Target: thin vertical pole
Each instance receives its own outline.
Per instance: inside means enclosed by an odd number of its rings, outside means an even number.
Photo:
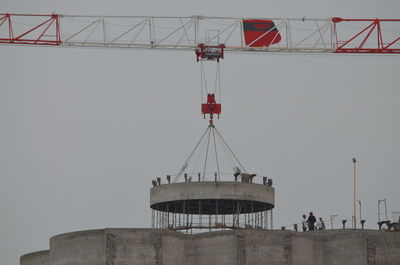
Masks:
[[[155,225],[157,229],[158,227],[158,212],[156,209],[155,216],[156,214],[155,219],[156,224]]]
[[[106,29],[104,16],[103,15],[101,22],[102,20],[103,34],[103,43],[106,44]]]
[[[154,228],[154,209],[152,209],[151,218],[151,227]]]
[[[177,213],[176,208],[176,204],[174,204],[174,218],[173,216],[174,220],[174,224],[173,227],[176,228],[177,224],[176,220],[177,222],[176,215]]]
[[[270,212],[270,225],[272,231],[273,229],[273,209],[271,209]]]
[[[167,203],[167,226],[169,229],[170,224],[169,226],[169,218],[170,214],[169,209],[169,203]]]
[[[195,37],[194,35],[195,39],[195,45],[198,45],[198,38],[199,24],[199,20],[197,15],[195,18],[195,28],[194,26],[195,33]]]
[[[202,221],[201,206],[201,200],[199,200],[199,227],[203,226],[202,225]]]
[[[186,210],[185,205],[185,201],[183,201],[183,213],[182,217],[183,221],[182,219],[183,223],[184,226],[185,224],[185,216]]]
[[[264,212],[264,229],[268,229],[268,213],[266,209]]]
[[[233,212],[232,217],[232,226],[234,229],[235,225],[235,217],[236,213],[235,208],[235,204],[233,201],[232,210],[233,211],[232,214]]]
[[[254,205],[253,200],[251,204],[252,219],[252,227],[254,228],[255,227],[254,218]]]
[[[285,19],[285,23],[286,33],[286,47],[289,47],[289,42],[288,37],[289,39],[288,34],[289,36],[288,31],[288,21],[289,20]]]
[[[236,219],[237,223],[237,228],[240,228],[240,218],[241,204],[240,206],[239,201],[237,201],[237,221]]]
[[[380,222],[380,201],[382,200],[378,200],[378,222]]]
[[[241,19],[239,19],[240,29],[241,43],[242,48],[244,46],[243,43],[243,33],[244,35],[243,26],[243,20]]]
[[[387,222],[388,220],[387,207],[386,199],[384,199],[385,210],[386,220]]]
[[[267,214],[267,207],[265,204],[265,208],[264,211],[265,209],[264,214],[264,223],[265,221],[264,225],[264,229],[268,229],[268,225],[267,218],[268,217]]]
[[[154,44],[152,42],[152,30],[151,19],[152,18],[148,17],[149,32],[149,40],[150,44]]]
[[[158,211],[158,228],[161,228],[161,211]]]
[[[334,38],[333,23],[335,22],[331,22],[330,25],[330,32],[331,32],[330,36],[331,48],[333,49],[335,47],[334,42]]]
[[[189,224],[189,211],[190,210],[186,209],[186,225],[188,228]],[[186,205],[187,208],[189,208],[188,202]]]
[[[353,163],[353,229],[356,229],[356,158],[354,158],[352,159]]]
[[[216,200],[216,218],[215,216],[216,219],[215,221],[217,225],[218,221],[218,200]]]

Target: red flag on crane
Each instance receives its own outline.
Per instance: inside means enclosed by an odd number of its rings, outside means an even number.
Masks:
[[[267,47],[273,44],[279,43],[281,40],[281,36],[273,21],[271,20],[243,20],[243,28],[245,40],[246,45],[250,47]]]

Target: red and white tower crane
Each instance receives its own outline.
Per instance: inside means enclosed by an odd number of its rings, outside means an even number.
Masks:
[[[293,52],[342,53],[355,53],[396,54],[400,53],[400,19],[351,19],[335,17],[331,18],[252,18],[195,16],[179,17],[125,16],[102,16],[54,14],[22,14],[0,13],[0,43],[7,44],[72,46],[84,47],[133,48],[188,50],[195,50],[200,48],[200,58],[206,47],[218,40],[222,44],[224,51],[257,52]]]
[[[213,122],[214,115],[220,116],[222,110],[221,103],[217,98],[219,93],[219,61],[224,58],[225,52],[241,52],[262,53],[275,52],[298,53],[340,53],[363,54],[400,54],[400,19],[353,19],[336,17],[330,18],[277,18],[271,17],[265,18],[218,17],[196,16],[177,17],[129,16],[107,16],[48,14],[24,14],[0,13],[0,44],[7,45],[32,45],[68,47],[90,47],[169,50],[184,50],[195,51],[196,59],[200,63],[202,71],[202,79],[206,80],[203,61],[217,62],[217,72],[214,91],[208,91],[206,85],[200,112],[205,116],[209,114],[210,124],[186,162],[176,177],[177,179],[186,169],[189,161],[204,138],[207,152],[202,177],[205,176],[210,139],[213,139],[218,170],[215,174],[215,179],[219,179],[219,169],[216,145],[216,140],[220,141],[233,161],[238,162],[237,173],[244,169],[222,137],[215,128]],[[355,229],[355,215],[354,211],[353,220],[353,226]],[[199,171],[199,180],[201,175]]]
[[[261,53],[270,52],[307,53],[400,54],[400,19],[348,19],[336,17],[330,18],[254,18],[197,16],[175,17],[165,16],[161,17],[145,16],[106,16],[51,14],[24,14],[0,13],[0,44],[83,47],[172,50],[195,50],[197,61],[216,61],[218,65],[216,79],[219,79],[219,61],[224,58],[224,52],[242,52]],[[209,114],[212,121],[213,114],[220,115],[222,105],[215,100],[219,88],[216,84],[213,93],[206,93],[201,112],[205,115]],[[206,75],[202,64],[202,75]]]

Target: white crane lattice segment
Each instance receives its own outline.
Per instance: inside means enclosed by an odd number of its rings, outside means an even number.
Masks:
[[[333,26],[331,20],[312,19],[308,20],[292,19],[274,19],[276,29],[281,33],[283,40],[274,46],[266,47],[250,47],[245,45],[243,34],[242,18],[217,18],[196,16],[192,17],[122,17],[108,16],[98,17],[76,16],[61,16],[63,28],[61,38],[63,45],[94,46],[105,46],[125,48],[139,47],[144,48],[183,49],[195,49],[200,42],[208,45],[224,43],[226,50],[242,50],[265,51],[282,50],[330,52],[334,50]],[[301,27],[294,29],[292,25],[301,23]]]
[[[375,19],[351,19],[329,18],[324,19],[310,18],[248,18],[195,16],[181,17],[118,16],[56,15],[6,14],[0,14],[0,43],[53,45],[66,46],[132,48],[169,49],[182,50],[195,50],[199,44],[212,45],[223,43],[226,51],[277,52],[345,52],[400,53],[400,20],[396,19],[385,20]],[[246,37],[246,21],[270,21],[272,26],[257,38],[250,42]],[[270,34],[270,41],[268,45],[256,45],[259,40]],[[386,31],[385,25],[392,23]],[[255,28],[250,30],[259,30]]]

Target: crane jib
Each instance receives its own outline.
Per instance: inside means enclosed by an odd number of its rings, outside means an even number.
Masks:
[[[400,19],[352,19],[335,17],[331,18],[256,18],[189,16],[182,17],[120,16],[109,16],[50,14],[21,14],[5,13],[0,11],[0,44],[34,45],[49,46],[101,47],[106,48],[146,48],[150,49],[199,51],[198,58],[212,60],[218,60],[223,58],[223,51],[234,52],[249,52],[253,53],[264,52],[309,53],[400,54]]]

